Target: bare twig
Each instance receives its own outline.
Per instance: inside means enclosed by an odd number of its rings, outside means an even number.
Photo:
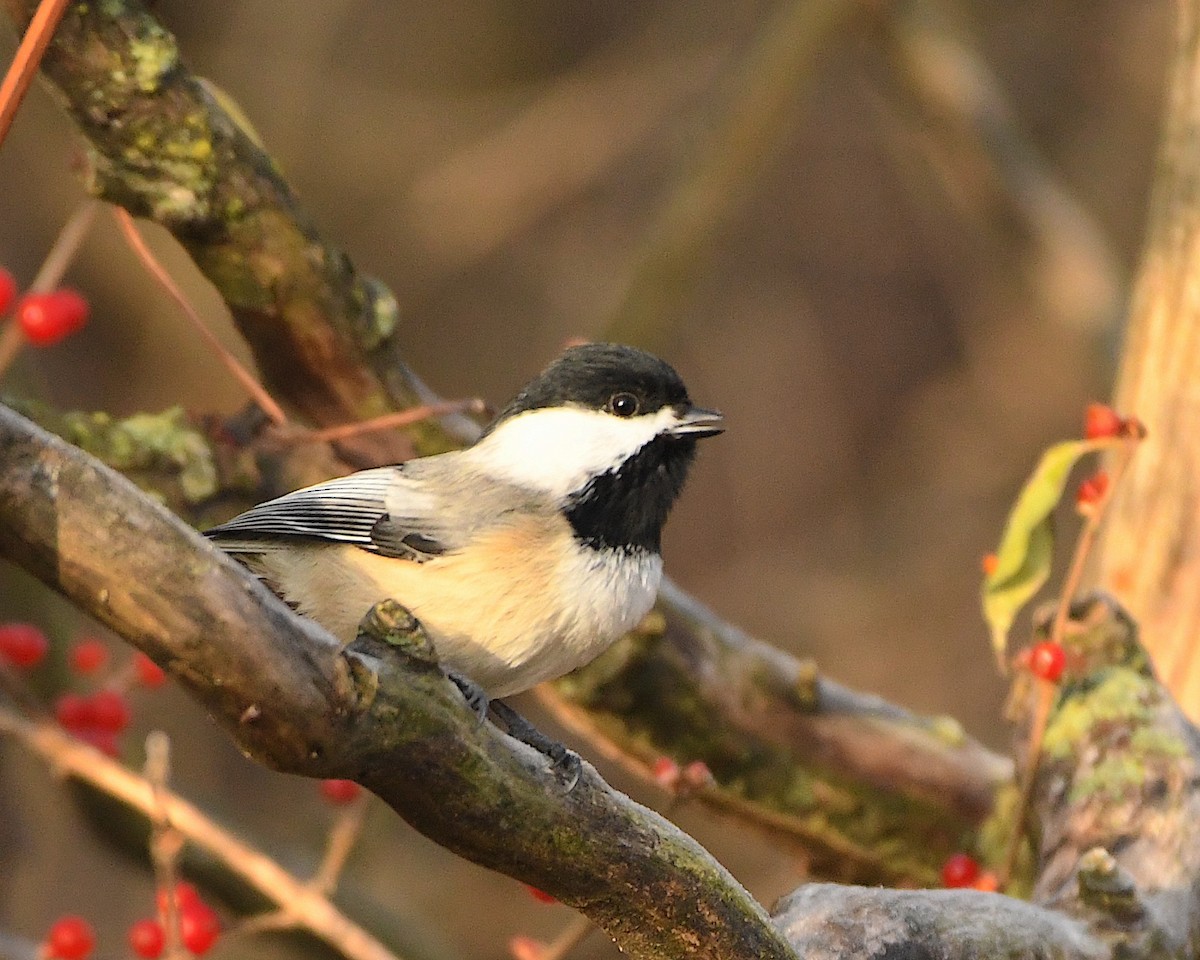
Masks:
[[[243,843],[205,816],[199,809],[166,788],[159,788],[98,751],[48,723],[34,724],[0,708],[0,731],[11,735],[61,773],[85,782],[153,819],[159,817],[195,845],[213,855],[266,898],[277,904],[287,904],[298,919],[296,924],[343,953],[349,960],[398,960],[394,954],[340,912],[323,896],[259,851]]]
[[[423,405],[406,410],[382,415],[365,421],[317,429],[290,429],[277,430],[272,439],[277,443],[284,445],[320,442],[334,442],[374,431],[398,429],[409,426],[426,419],[441,417],[459,413],[483,414],[487,409],[486,403],[477,397]]]
[[[169,778],[170,756],[170,740],[162,731],[153,731],[146,739],[146,759],[143,773],[151,789],[152,808],[149,815],[152,826],[150,842],[150,851],[155,874],[156,886],[161,898],[163,927],[165,936],[164,952],[167,957],[175,956],[180,944],[179,907],[175,893],[177,877],[177,861],[183,847],[183,835],[172,826],[169,808],[165,800]]]
[[[326,896],[331,896],[334,892],[349,855],[361,833],[371,795],[364,792],[346,806],[339,809],[337,817],[330,830],[324,855],[310,882],[312,888]]]
[[[1011,880],[1023,837],[1037,779],[1038,768],[1047,725],[1058,690],[1057,684],[1036,677],[1037,695],[1035,711],[1031,722],[1026,764],[1023,774],[1019,797],[1008,837],[1003,860],[997,874],[999,889],[1006,889]]]
[[[576,916],[555,939],[548,944],[541,955],[540,960],[565,960],[569,953],[583,942],[597,928],[585,916]]]
[[[177,305],[196,331],[219,360],[270,420],[277,426],[285,425],[288,419],[280,407],[252,373],[246,369],[209,328],[184,294],[149,248],[129,213],[123,208],[114,206],[112,210],[123,235],[130,247],[146,269],[164,291]]]
[[[19,46],[13,61],[0,84],[0,146],[5,140],[13,121],[54,32],[68,5],[70,0],[41,0]]]

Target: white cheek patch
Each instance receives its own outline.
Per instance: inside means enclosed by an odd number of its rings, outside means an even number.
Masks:
[[[624,419],[599,411],[568,407],[543,408],[524,412],[503,423],[468,452],[484,471],[519,485],[538,490],[560,500],[579,490],[595,476],[613,469],[654,438],[680,422],[677,414],[669,405],[653,413]]]

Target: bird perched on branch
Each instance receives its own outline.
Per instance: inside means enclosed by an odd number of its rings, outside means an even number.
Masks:
[[[509,402],[471,448],[359,472],[297,491],[264,503],[206,533],[220,546],[238,558],[291,605],[349,643],[361,619],[376,602],[391,598],[419,619],[445,667],[477,684],[489,698],[514,694],[587,663],[640,621],[654,603],[661,576],[660,538],[668,512],[682,488],[699,439],[722,432],[721,414],[694,406],[679,375],[661,359],[626,345],[586,344],[568,349]]]

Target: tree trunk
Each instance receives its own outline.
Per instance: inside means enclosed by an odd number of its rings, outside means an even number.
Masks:
[[[1144,641],[1166,683],[1192,718],[1200,716],[1200,519],[1200,1],[1180,0],[1175,53],[1172,63],[1164,130],[1158,156],[1141,267],[1135,284],[1115,400],[1118,409],[1141,418],[1150,431],[1113,503],[1099,553],[1099,583],[1119,596],[1142,626]]]

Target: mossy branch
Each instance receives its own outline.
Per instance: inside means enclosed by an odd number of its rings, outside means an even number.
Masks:
[[[246,122],[220,93],[186,69],[172,34],[137,0],[107,0],[101,3],[73,3],[63,19],[41,65],[88,144],[87,184],[96,195],[167,227],[226,301],[271,394],[313,423],[325,426],[356,421],[420,403],[426,389],[399,359],[392,336],[400,314],[395,299],[383,285],[359,274],[344,253],[324,238]],[[397,461],[413,454],[408,434],[378,432],[338,443],[343,456],[358,465]],[[37,4],[29,0],[3,0],[6,10],[20,29],[26,25]],[[432,447],[447,442],[446,431],[428,424],[419,434]],[[471,429],[459,417],[460,439]]]

